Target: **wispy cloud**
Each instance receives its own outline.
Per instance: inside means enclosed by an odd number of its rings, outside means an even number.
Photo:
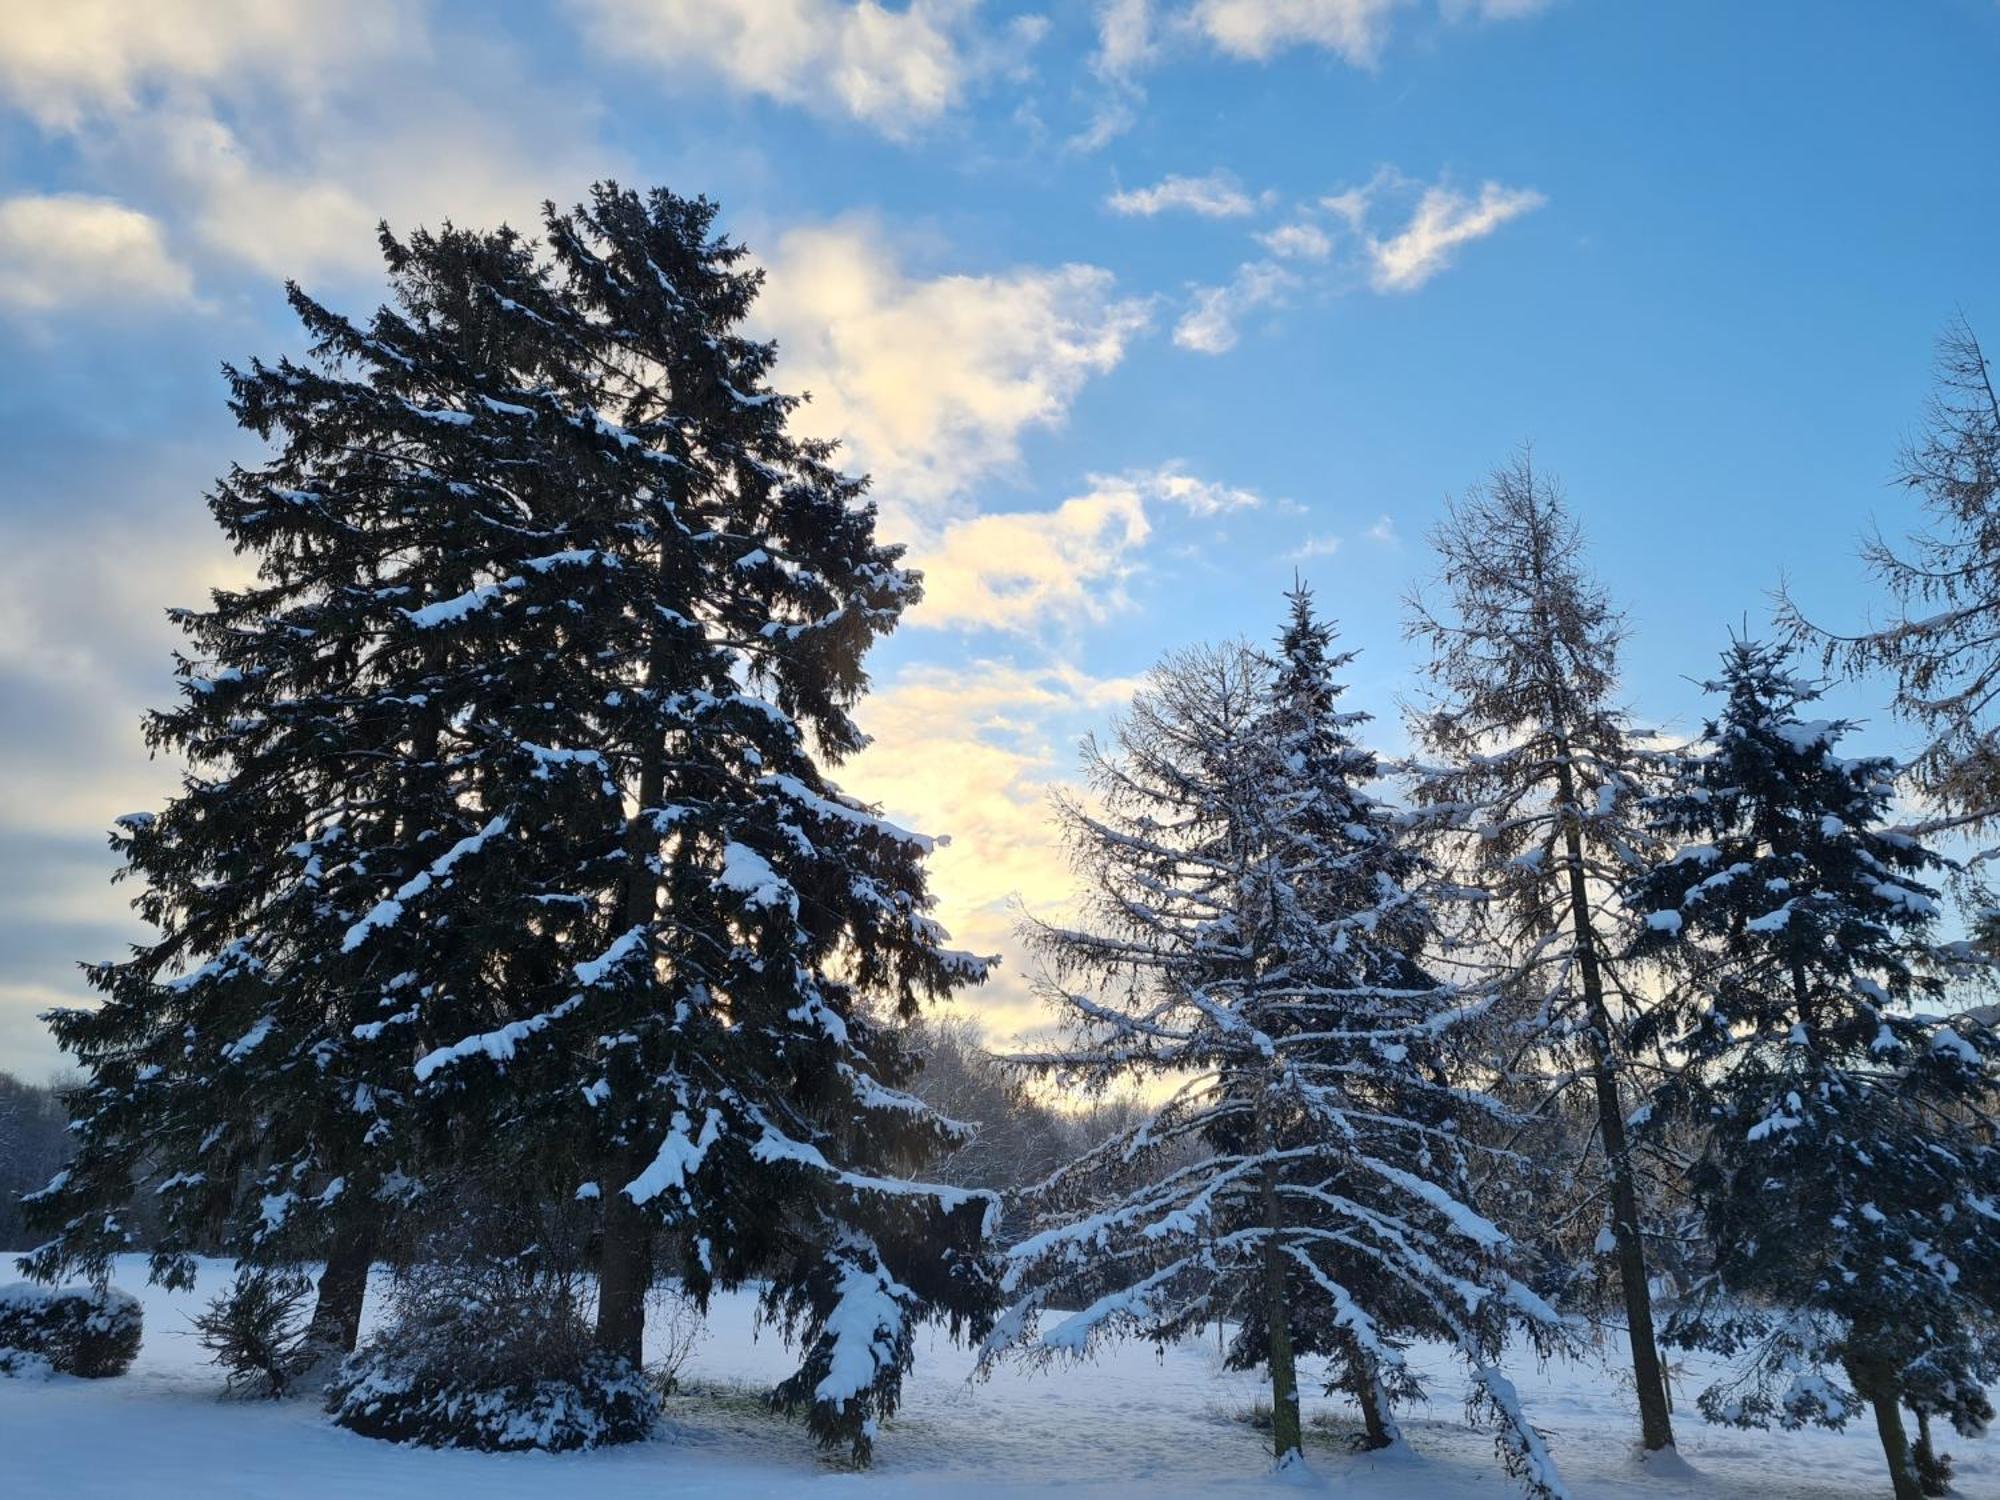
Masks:
[[[1386,166],[1365,183],[1289,207],[1282,223],[1252,236],[1268,257],[1243,261],[1228,282],[1194,288],[1174,330],[1174,343],[1192,352],[1211,355],[1227,352],[1239,342],[1241,321],[1248,313],[1295,295],[1339,296],[1363,288],[1382,294],[1414,292],[1449,267],[1463,248],[1546,203],[1541,192],[1487,181],[1472,197],[1443,181],[1425,184]]]
[[[1176,345],[1195,353],[1217,356],[1233,348],[1239,340],[1239,320],[1248,313],[1279,300],[1296,281],[1290,273],[1270,262],[1248,262],[1239,267],[1230,283],[1196,289],[1189,307],[1175,326],[1173,338]]]
[[[1334,240],[1323,228],[1311,222],[1298,220],[1258,234],[1256,239],[1272,254],[1282,258],[1318,261],[1327,259],[1333,252]]]
[[[1256,211],[1256,202],[1231,174],[1218,170],[1202,176],[1170,175],[1150,187],[1116,191],[1105,202],[1114,213],[1127,216],[1151,217],[1170,212],[1185,212],[1208,218],[1244,217]]]
[[[1410,291],[1422,286],[1450,264],[1460,247],[1490,235],[1506,223],[1546,204],[1543,194],[1529,189],[1508,188],[1491,181],[1483,183],[1476,198],[1470,198],[1445,186],[1427,187],[1411,218],[1401,230],[1385,239],[1368,237],[1368,249],[1372,264],[1371,284],[1379,291]]]
[[[1312,46],[1329,51],[1360,68],[1374,65],[1387,41],[1393,15],[1404,6],[1405,0],[1198,0],[1186,14],[1186,21],[1220,51],[1234,57],[1261,61],[1291,47]]]

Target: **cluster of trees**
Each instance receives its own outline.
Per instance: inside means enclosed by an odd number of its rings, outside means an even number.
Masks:
[[[37,1086],[0,1071],[0,1246],[19,1246],[28,1242],[19,1197],[42,1186],[69,1161],[73,1149],[58,1085]]]
[[[1428,692],[1409,717],[1420,750],[1393,790],[1354,735],[1367,716],[1338,708],[1340,656],[1301,588],[1275,652],[1240,643],[1168,659],[1106,747],[1087,748],[1092,797],[1060,809],[1088,894],[1081,922],[1036,927],[1048,998],[1070,1021],[1065,1045],[1020,1060],[1084,1087],[1148,1077],[1171,1089],[1165,1105],[1030,1195],[1044,1227],[1012,1250],[1001,1339],[1059,1351],[1120,1329],[1163,1340],[1220,1317],[1239,1320],[1232,1362],[1269,1369],[1279,1462],[1300,1454],[1296,1357],[1312,1352],[1362,1409],[1370,1443],[1394,1440],[1393,1404],[1421,1392],[1400,1351],[1414,1337],[1453,1345],[1467,1363],[1511,1469],[1544,1494],[1561,1484],[1496,1363],[1510,1328],[1545,1349],[1575,1332],[1565,1314],[1615,1309],[1625,1333],[1646,1453],[1674,1444],[1664,1344],[1729,1355],[1731,1374],[1699,1395],[1703,1416],[1739,1425],[1838,1426],[1872,1412],[1898,1500],[1948,1489],[1932,1419],[1983,1434],[2000,1362],[2000,1045],[1978,996],[1992,911],[1971,862],[1947,859],[1939,840],[1994,821],[1991,624],[2000,599],[2000,409],[1969,334],[1947,341],[1945,392],[1909,471],[1937,527],[1914,562],[1877,542],[1869,554],[1900,596],[1941,599],[1946,609],[1855,640],[1823,635],[1788,605],[1783,638],[1732,641],[1709,688],[1719,706],[1694,743],[1668,746],[1638,731],[1616,700],[1622,620],[1584,559],[1581,531],[1557,490],[1522,456],[1450,510],[1434,533],[1439,589],[1412,599],[1409,632],[1429,647]],[[1936,817],[1896,822],[1897,763],[1843,752],[1852,724],[1809,715],[1823,688],[1799,663],[1812,642],[1832,661],[1895,669],[1902,708],[1932,732],[1914,776]],[[1946,884],[1971,908],[1971,938],[1946,930]]]
[[[371,1265],[442,1254],[467,1223],[503,1258],[560,1225],[595,1282],[591,1359],[612,1386],[639,1362],[649,1292],[669,1278],[694,1300],[750,1283],[801,1356],[773,1399],[864,1460],[931,1320],[998,1356],[1222,1327],[1231,1364],[1269,1371],[1278,1461],[1300,1458],[1300,1359],[1354,1399],[1377,1445],[1421,1387],[1405,1348],[1440,1340],[1462,1356],[1510,1469],[1542,1495],[1562,1482],[1501,1367],[1510,1341],[1551,1350],[1600,1312],[1623,1325],[1646,1451],[1674,1442],[1663,1342],[1735,1355],[1736,1376],[1700,1399],[1718,1421],[1841,1424],[1872,1410],[1900,1500],[1944,1486],[1931,1420],[1978,1432],[2000,1364],[2000,1038],[1953,997],[1983,949],[1944,937],[1943,883],[1978,884],[1936,844],[2000,808],[1991,642],[2000,607],[2000,409],[1968,335],[1910,472],[1937,524],[1912,560],[1879,543],[1870,556],[1897,596],[1943,608],[1857,640],[1821,636],[1789,606],[1780,643],[1734,642],[1700,741],[1670,748],[1639,732],[1617,701],[1621,617],[1588,568],[1575,518],[1524,456],[1452,508],[1436,533],[1438,587],[1410,607],[1430,664],[1410,764],[1379,761],[1339,681],[1349,658],[1301,585],[1276,645],[1200,647],[1163,662],[1058,815],[1087,891],[1073,918],[1029,929],[1060,1040],[1012,1063],[1101,1101],[1089,1117],[1051,1111],[958,1031],[919,1024],[922,1004],[977,984],[992,961],[953,950],[930,912],[925,840],[838,791],[868,650],[922,594],[829,446],[795,436],[770,347],[739,331],[760,283],[705,201],[603,185],[529,241],[508,229],[381,235],[394,301],[357,324],[291,288],[311,355],[228,371],[236,414],[273,452],[217,484],[210,508],[258,579],[181,614],[180,702],[147,719],[148,740],[189,765],[180,795],[114,836],[156,939],[89,973],[103,1003],[50,1017],[85,1080],[67,1096],[78,1152],[25,1206],[46,1238],[22,1263],[37,1278],[106,1277],[112,1255],[143,1247],[156,1280],[185,1286],[202,1251],[282,1269],[321,1261],[310,1328],[320,1347],[353,1349]],[[1887,668],[1927,743],[1912,772],[1937,819],[1895,824],[1896,765],[1840,753],[1850,725],[1804,717],[1818,691],[1792,653],[1806,640],[1851,668]]]

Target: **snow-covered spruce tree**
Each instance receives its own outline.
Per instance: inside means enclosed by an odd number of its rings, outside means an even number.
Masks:
[[[427,1114],[499,1174],[577,1171],[571,1190],[601,1205],[597,1342],[607,1355],[639,1359],[646,1293],[658,1271],[677,1274],[696,1298],[758,1277],[767,1309],[805,1346],[802,1366],[776,1393],[821,1439],[867,1455],[878,1418],[893,1409],[922,1320],[983,1333],[997,1297],[984,1246],[993,1199],[906,1178],[958,1130],[898,1087],[913,1071],[892,1019],[984,975],[987,963],[944,947],[922,875],[927,844],[838,793],[824,770],[864,743],[848,712],[865,685],[864,652],[919,596],[918,580],[877,537],[862,483],[830,467],[831,447],[789,433],[796,401],[768,387],[776,350],[739,329],[762,280],[740,247],[714,235],[714,204],[605,186],[583,208],[547,215],[548,263],[536,287],[480,286],[476,317],[534,352],[509,371],[372,359],[371,380],[454,430],[474,462],[444,478],[468,484],[522,540],[404,601],[441,649],[477,656],[485,669],[466,699],[443,705],[452,740],[478,761],[478,837],[450,871],[495,868],[491,890],[396,889],[349,932],[392,975],[399,934],[453,911],[512,931],[504,987],[420,985],[380,1011],[375,1025],[406,1048]]]
[[[1219,1320],[1238,1324],[1230,1363],[1270,1372],[1275,1452],[1281,1466],[1302,1459],[1296,1360],[1320,1354],[1392,1437],[1389,1396],[1417,1389],[1398,1346],[1414,1334],[1447,1338],[1469,1364],[1508,1465],[1539,1494],[1561,1493],[1560,1480],[1496,1361],[1510,1323],[1552,1334],[1556,1315],[1511,1272],[1506,1237],[1468,1204],[1471,1146],[1460,1122],[1483,1102],[1453,1081],[1445,1054],[1453,1030],[1472,1013],[1421,962],[1435,923],[1421,888],[1425,870],[1371,790],[1377,763],[1352,737],[1365,716],[1340,711],[1333,674],[1343,663],[1301,591],[1276,662],[1238,644],[1168,658],[1118,729],[1115,750],[1086,750],[1096,807],[1064,802],[1060,814],[1086,890],[1083,925],[1033,927],[1045,991],[1067,1021],[1067,1044],[1022,1060],[1077,1087],[1165,1081],[1175,1089],[1160,1109],[1055,1176],[1032,1197],[1042,1221],[1010,1254],[1011,1306],[988,1347],[1075,1352],[1118,1332],[1165,1341]]]
[[[1562,1064],[1577,1056],[1579,1077],[1591,1086],[1609,1199],[1606,1217],[1629,1339],[1644,1451],[1672,1447],[1670,1407],[1655,1336],[1637,1167],[1627,1143],[1626,1025],[1636,1001],[1612,962],[1626,946],[1616,891],[1633,873],[1647,843],[1638,798],[1654,768],[1614,696],[1622,621],[1585,565],[1581,532],[1554,484],[1536,474],[1525,452],[1448,512],[1433,534],[1446,609],[1413,597],[1408,634],[1430,645],[1431,701],[1411,713],[1412,729],[1430,757],[1415,792],[1455,878],[1487,891],[1497,981],[1539,1000],[1526,1029]]]
[[[1991,711],[2000,685],[2000,653],[1993,648],[2000,626],[2000,400],[1990,363],[1971,328],[1960,321],[1938,342],[1938,383],[1921,436],[1902,453],[1899,482],[1917,493],[1926,524],[1901,551],[1877,532],[1864,542],[1863,560],[1894,601],[1895,619],[1880,628],[1847,637],[1816,626],[1787,594],[1780,620],[1790,637],[1818,648],[1825,662],[1855,673],[1886,672],[1895,680],[1894,710],[1926,737],[1905,771],[1948,820],[1985,828],[2000,814],[2000,723]]]
[[[2000,1140],[1996,1140],[2000,1041],[1978,1023],[1928,1014],[1966,949],[1932,941],[1940,858],[1909,833],[1886,826],[1896,771],[1890,759],[1840,755],[1848,723],[1800,718],[1820,689],[1792,674],[1784,648],[1737,641],[1711,690],[1727,697],[1674,790],[1657,802],[1660,825],[1681,847],[1635,883],[1629,899],[1647,917],[1638,948],[1672,960],[1681,980],[1647,1021],[1683,1064],[1654,1096],[1657,1118],[1686,1120],[1706,1131],[1687,1184],[1713,1248],[1714,1270],[1667,1326],[1670,1340],[1732,1354],[1749,1351],[1748,1371],[1703,1392],[1699,1404],[1709,1418],[1749,1425],[1841,1425],[1872,1407],[1899,1500],[1943,1491],[1943,1464],[1907,1445],[1900,1406],[1976,1434],[1993,1415],[1984,1387],[2000,1376]]]
[[[501,447],[448,397],[539,361],[540,332],[487,315],[496,296],[545,301],[531,250],[511,233],[419,235],[405,247],[383,235],[398,302],[360,330],[292,287],[289,299],[313,340],[310,359],[227,370],[237,420],[278,447],[265,464],[231,470],[209,502],[231,545],[257,559],[256,582],[172,615],[193,645],[178,661],[182,701],[146,719],[148,744],[189,762],[180,794],[159,813],[122,817],[114,844],[142,890],[134,906],[160,933],[128,960],[90,969],[102,1006],[52,1014],[55,1035],[88,1074],[74,1101],[79,1155],[30,1206],[54,1237],[23,1262],[43,1279],[79,1270],[102,1279],[110,1255],[129,1246],[132,1197],[144,1191],[161,1205],[151,1274],[174,1287],[193,1280],[193,1250],[213,1248],[257,1264],[325,1257],[312,1333],[323,1345],[352,1348],[379,1231],[417,1182],[408,1167],[411,1039],[375,1024],[386,1008],[503,994],[517,976],[493,955],[536,912],[483,848],[508,822],[483,803],[479,784],[500,769],[485,730],[496,687],[492,640],[439,629],[449,614],[422,601],[459,592],[499,565],[526,591],[548,592],[558,559],[527,519],[538,496],[532,446]],[[421,919],[392,924],[389,913],[421,905]]]

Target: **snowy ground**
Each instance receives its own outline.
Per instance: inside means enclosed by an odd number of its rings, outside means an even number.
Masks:
[[[1263,1436],[1234,1418],[1257,1394],[1253,1379],[1219,1372],[1213,1343],[1115,1349],[1094,1363],[1046,1371],[1012,1370],[969,1384],[970,1358],[941,1337],[925,1342],[903,1412],[884,1429],[873,1471],[857,1475],[820,1459],[802,1429],[762,1412],[754,1393],[790,1367],[773,1333],[757,1334],[748,1297],[721,1299],[686,1375],[699,1390],[674,1402],[658,1442],[579,1455],[483,1455],[396,1448],[331,1427],[311,1401],[251,1404],[219,1400],[220,1381],[189,1334],[187,1317],[226,1280],[223,1266],[210,1267],[194,1295],[143,1288],[143,1267],[131,1262],[118,1279],[146,1302],[146,1343],[131,1373],[113,1381],[0,1382],[0,1496],[26,1497],[298,1497],[590,1497],[691,1496],[709,1500],[1006,1499],[1035,1496],[1146,1500],[1275,1495]],[[1643,1474],[1631,1459],[1632,1403],[1611,1375],[1593,1364],[1560,1365],[1538,1372],[1524,1361],[1514,1373],[1578,1500],[1858,1500],[1888,1491],[1873,1431],[1752,1434],[1703,1426],[1690,1411],[1681,1417],[1682,1451],[1693,1473]],[[1446,1372],[1433,1407],[1406,1416],[1410,1454],[1355,1457],[1344,1446],[1354,1414],[1340,1401],[1313,1401],[1312,1474],[1305,1490],[1359,1500],[1495,1500],[1518,1493],[1496,1465],[1488,1440],[1459,1423],[1459,1379]],[[1953,1442],[1960,1493],[1974,1500],[2000,1500],[2000,1442]],[[1700,1372],[1687,1371],[1682,1389],[1690,1395]]]

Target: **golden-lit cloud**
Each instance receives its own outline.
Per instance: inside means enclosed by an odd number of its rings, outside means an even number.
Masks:
[[[1016,461],[1026,431],[1059,425],[1084,383],[1116,366],[1149,317],[1146,302],[1119,295],[1110,272],[1083,263],[920,278],[907,272],[879,229],[846,221],[784,233],[766,259],[771,274],[755,318],[780,340],[782,381],[788,388],[810,390],[814,401],[797,419],[801,429],[843,439],[855,465],[874,474],[877,496],[896,527],[907,530],[912,518],[946,508],[977,479]]]
[[[1129,571],[1129,557],[1149,536],[1150,526],[1139,490],[1129,481],[1103,480],[1085,494],[1067,500],[1050,512],[987,513],[949,525],[934,544],[918,544],[910,560],[926,574],[926,599],[912,615],[912,624],[936,627],[969,626],[1026,631],[1102,619],[1125,603],[1120,584]]]
[[[1014,931],[1023,910],[1048,916],[1065,910],[1074,892],[1073,878],[1051,814],[1049,795],[1075,772],[1075,741],[1081,727],[1099,723],[1130,700],[1136,681],[1097,677],[1061,662],[1030,669],[1008,662],[976,661],[961,666],[910,668],[866,699],[858,717],[875,742],[840,773],[847,790],[881,804],[898,822],[951,839],[930,860],[930,875],[941,918],[960,947],[1003,956],[1002,969],[967,1005],[991,1038],[1006,1039],[1047,1019],[1030,991],[1031,976]]]
[[[1153,530],[1153,507],[1174,506],[1199,519],[1260,507],[1262,500],[1254,491],[1198,477],[1177,463],[1155,468],[1092,478],[1086,491],[1047,511],[990,512],[954,521],[926,532],[912,546],[910,561],[925,573],[925,599],[909,618],[912,625],[935,628],[979,628],[1033,634],[1061,631],[1104,619],[1129,605],[1123,588]]]

